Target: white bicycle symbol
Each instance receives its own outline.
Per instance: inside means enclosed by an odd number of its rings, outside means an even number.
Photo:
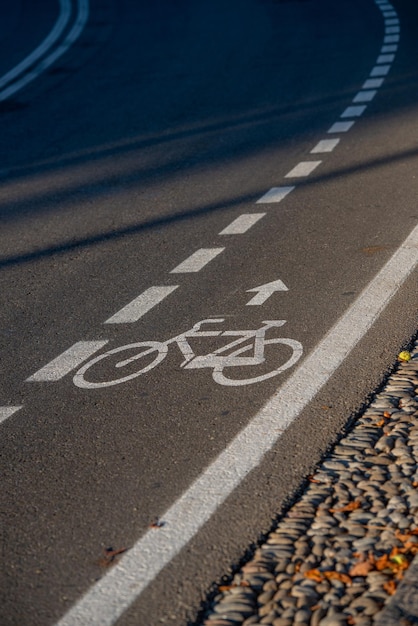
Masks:
[[[79,369],[73,379],[75,385],[81,388],[91,389],[105,387],[120,384],[133,379],[151,370],[164,360],[168,353],[168,349],[171,344],[176,344],[184,357],[181,367],[188,369],[211,368],[214,381],[221,385],[238,386],[257,383],[275,376],[294,365],[300,358],[303,352],[301,343],[292,339],[278,337],[269,339],[265,339],[266,332],[272,328],[279,327],[285,324],[286,320],[275,320],[263,321],[263,326],[255,330],[201,330],[202,324],[216,324],[225,322],[223,318],[201,320],[189,330],[164,342],[152,341],[127,344],[108,351],[90,360]],[[282,344],[289,347],[292,351],[290,357],[282,364],[271,371],[251,378],[241,379],[228,378],[223,371],[228,368],[260,365],[266,361],[264,353],[265,346],[271,344]],[[121,369],[137,361],[147,364],[133,373],[126,374],[112,380],[98,381],[91,380],[92,368],[98,364],[104,365],[114,355],[133,350],[140,350],[135,354],[117,362],[113,367]],[[196,356],[188,340],[197,337],[240,337],[204,356]],[[154,357],[148,363],[150,357]]]

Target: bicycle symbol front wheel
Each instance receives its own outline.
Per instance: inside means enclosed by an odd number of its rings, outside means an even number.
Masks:
[[[147,372],[157,366],[167,356],[167,347],[164,343],[152,341],[128,344],[108,351],[96,357],[89,361],[79,369],[73,378],[74,384],[78,387],[88,389],[100,388],[107,387],[123,383],[133,379]],[[127,374],[128,366],[139,360],[147,363],[140,369]],[[125,352],[125,357],[127,352],[138,349],[143,349],[137,354],[121,360],[119,353]],[[113,368],[124,368],[124,375],[117,378],[113,378],[114,371]],[[118,361],[112,365],[111,362],[113,355],[118,355]],[[96,367],[98,363],[101,367]],[[149,357],[152,357],[149,363]]]
[[[264,341],[264,345],[275,344],[281,344],[288,346],[292,349],[292,354],[285,363],[271,371],[254,377],[243,379],[233,379],[223,374],[224,370],[229,366],[216,366],[213,372],[213,379],[219,384],[229,386],[242,386],[261,382],[277,375],[293,366],[302,356],[303,350],[302,344],[296,340],[284,338],[272,338]],[[237,356],[253,349],[253,344],[240,348],[229,356]]]

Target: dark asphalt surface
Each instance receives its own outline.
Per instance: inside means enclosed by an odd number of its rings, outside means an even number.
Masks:
[[[79,340],[109,339],[109,348],[138,341],[166,340],[211,315],[225,317],[229,328],[259,328],[263,319],[287,319],[284,335],[300,341],[307,355],[350,305],[418,222],[416,112],[417,8],[405,0],[393,0],[401,19],[402,37],[395,64],[375,100],[333,153],[321,156],[323,164],[280,205],[255,205],[256,200],[272,187],[286,184],[284,177],[323,138],[367,78],[383,43],[383,20],[372,1],[341,0],[193,2],[92,0],[88,25],[76,45],[32,85],[0,105],[1,144],[0,187],[1,406],[24,404],[24,408],[1,425],[1,495],[2,567],[0,624],[51,625],[104,573],[99,563],[104,547],[130,547],[212,461],[286,379],[287,373],[254,386],[224,387],[215,384],[209,370],[181,370],[175,349],[158,368],[131,382],[106,389],[76,389],[70,375],[58,382],[28,383],[25,379]],[[196,617],[200,601],[210,587],[271,524],[351,416],[381,381],[399,350],[416,331],[417,277],[413,275],[339,370],[246,481],[119,621],[125,625],[183,624]],[[36,7],[23,0],[16,4],[1,2],[0,68],[4,73],[46,36],[56,16],[55,2],[45,0]],[[102,325],[110,316],[152,285],[179,285],[179,289],[135,324]],[[225,252],[198,273],[178,275],[169,272],[198,248],[226,246]],[[221,237],[217,234],[239,215],[262,210],[268,215],[243,236]],[[247,307],[248,289],[280,278],[290,290],[273,295],[262,307]]]

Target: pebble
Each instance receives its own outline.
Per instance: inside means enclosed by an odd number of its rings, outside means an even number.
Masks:
[[[383,586],[394,578],[390,570],[370,570],[367,575],[354,577],[348,586],[345,577],[353,566],[370,553],[378,557],[403,544],[396,536],[396,530],[406,534],[418,527],[418,492],[413,485],[418,481],[418,422],[411,415],[418,417],[418,341],[410,363],[401,364],[372,404],[357,421],[352,431],[343,437],[314,474],[314,480],[255,554],[255,560],[247,564],[234,579],[238,584],[244,580],[250,587],[237,587],[218,594],[215,606],[202,623],[212,626],[252,625],[291,626],[346,626],[348,616],[352,615],[356,626],[370,626],[379,622],[383,605],[391,598]],[[349,509],[354,501],[360,507]],[[413,543],[418,543],[418,536],[412,536]],[[318,570],[311,579],[310,570]],[[383,425],[377,425],[383,419]]]

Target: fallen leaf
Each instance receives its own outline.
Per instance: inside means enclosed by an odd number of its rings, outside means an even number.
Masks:
[[[370,571],[374,569],[374,565],[369,561],[364,561],[356,564],[350,569],[349,574],[352,577],[361,576],[365,577]]]
[[[373,424],[377,427],[382,427],[385,423],[385,419],[382,419],[378,421]]]
[[[357,500],[355,500],[340,508],[334,509],[329,509],[330,513],[350,512],[355,510],[361,507],[361,503]]]
[[[412,356],[410,352],[408,351],[401,351],[398,356],[398,358],[400,361],[407,362],[411,360]]]
[[[386,592],[388,595],[392,595],[395,593],[397,586],[396,582],[394,580],[390,580],[385,583],[384,583],[383,587]]]
[[[319,583],[323,581],[325,579],[324,578],[321,572],[317,569],[313,569],[306,571],[304,574],[305,577]]]
[[[338,580],[342,582],[347,585],[351,585],[352,581],[351,577],[345,574],[334,571],[325,571],[323,573],[326,579],[331,580]]]
[[[388,411],[384,411],[383,416],[384,417],[388,419],[391,418],[391,413]]]

